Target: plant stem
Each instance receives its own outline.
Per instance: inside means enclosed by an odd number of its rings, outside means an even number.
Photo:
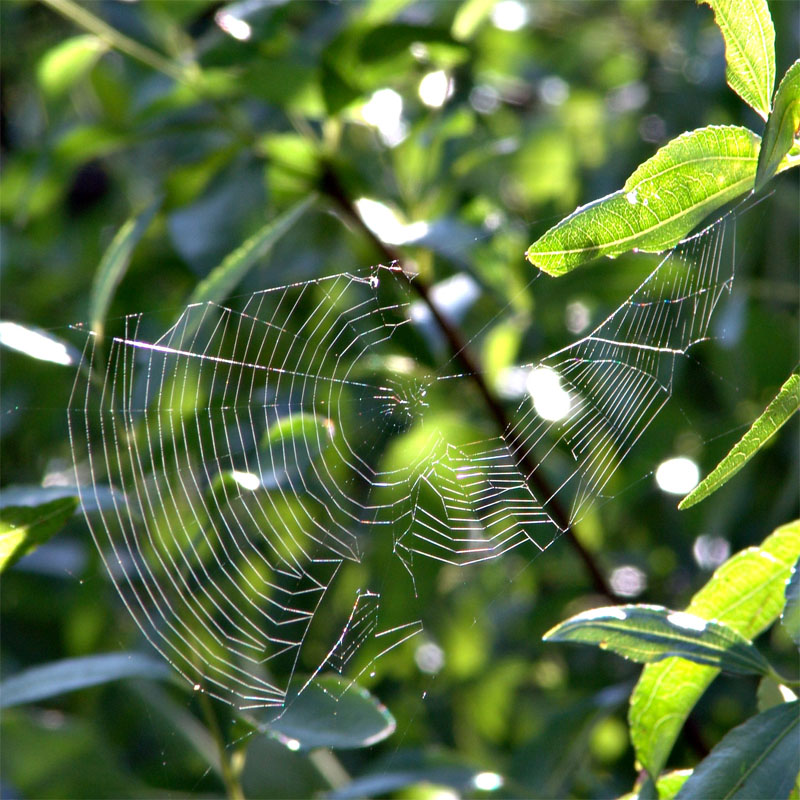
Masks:
[[[226,747],[226,743],[210,699],[204,691],[197,692],[200,705],[209,730],[217,746],[222,778],[225,785],[227,797],[231,800],[246,800],[237,775],[230,761]]]
[[[585,566],[595,590],[615,603],[622,602],[622,598],[614,592],[593,556],[584,546],[575,533],[565,509],[556,498],[553,491],[513,429],[504,409],[491,392],[475,362],[459,330],[445,318],[431,298],[429,286],[419,277],[412,278],[403,271],[410,288],[417,293],[429,310],[446,339],[454,358],[458,361],[465,374],[470,377],[482,398],[487,409],[503,435],[510,451],[515,458],[532,493],[539,498],[547,498],[548,513],[567,539]],[[386,261],[395,262],[402,267],[404,260],[401,253],[377,237],[368,227],[361,218],[333,169],[328,165],[323,174],[321,182],[322,189],[371,242]]]
[[[43,3],[84,29],[94,34],[111,47],[122,52],[179,82],[193,83],[187,69],[181,67],[150,48],[126,36],[72,0],[42,0]]]

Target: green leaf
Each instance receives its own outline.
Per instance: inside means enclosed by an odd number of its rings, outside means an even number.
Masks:
[[[95,685],[130,677],[164,679],[172,676],[172,671],[164,661],[141,653],[133,652],[116,652],[62,660],[27,669],[3,681],[0,685],[0,707],[4,708],[34,702]]]
[[[676,800],[699,800],[737,798],[769,798],[773,800],[788,798],[800,769],[800,748],[797,743],[800,732],[800,701],[780,704],[749,719],[729,732],[712,751],[695,769],[678,794]]]
[[[367,747],[384,739],[394,732],[396,724],[390,712],[366,690],[354,683],[335,675],[325,675],[305,684],[295,680],[287,698],[285,710],[277,720],[268,724],[266,729],[296,750],[298,746],[307,749],[319,747],[350,748]]]
[[[707,497],[723,485],[745,465],[771,438],[790,418],[800,407],[800,375],[794,374],[784,383],[779,392],[745,434],[706,478],[702,481],[679,503],[678,508],[682,510],[689,508]]]
[[[727,82],[731,88],[766,120],[770,110],[775,77],[775,54],[774,50],[775,34],[767,0],[697,0],[708,5],[713,9],[716,23],[722,32],[725,44]]]
[[[656,784],[659,800],[671,800],[677,794],[688,779],[692,775],[693,769],[681,769],[670,771],[661,775]]]
[[[280,418],[275,422],[269,425],[261,441],[262,447],[268,447],[297,439],[304,441],[312,441],[316,438],[328,438],[324,424],[324,419],[314,414],[300,412]]]
[[[0,509],[0,572],[4,571],[24,556],[49,539],[59,531],[74,513],[78,503],[77,497],[66,497],[36,506],[7,506]]]
[[[196,286],[189,299],[188,304],[211,302],[217,303],[225,299],[250,270],[311,206],[316,199],[316,195],[311,195],[306,198],[275,219],[271,220],[226,257],[207,277]]]
[[[92,68],[100,56],[107,51],[108,45],[96,36],[89,34],[72,37],[61,42],[46,52],[37,65],[37,79],[42,90],[47,96],[54,98],[66,92]]]
[[[774,676],[770,675],[764,677],[760,680],[756,695],[758,711],[763,711],[785,702],[790,702],[798,699],[796,694],[788,687],[783,684],[776,681]]]
[[[759,157],[754,189],[758,192],[776,172],[783,158],[793,146],[795,138],[800,132],[800,58],[787,71],[778,87],[775,97],[773,109],[767,121]]]
[[[781,619],[783,625],[796,645],[800,646],[800,558],[794,565],[791,576],[787,583],[785,593],[785,606],[782,613]]]
[[[650,252],[660,252],[676,244],[711,212],[752,188],[756,170],[760,141],[758,136],[746,128],[735,126],[710,126],[680,135],[638,167],[619,191],[579,208],[540,237],[526,252],[531,263],[553,276],[563,275],[582,263],[601,255],[614,256],[635,249]]]
[[[779,527],[758,547],[748,548],[736,554],[717,569],[709,581],[694,597],[686,610],[705,619],[713,619],[726,624],[747,638],[753,639],[777,619],[784,605],[783,595],[785,583],[800,553],[800,520]],[[690,711],[708,686],[719,673],[718,669],[680,659],[667,659],[645,667],[631,697],[629,715],[631,738],[638,762],[654,777],[658,776]]]
[[[89,302],[89,316],[91,328],[100,338],[103,334],[106,315],[114,292],[128,267],[133,250],[150,225],[160,205],[160,197],[139,214],[128,219],[118,230],[102,257],[93,281]]]
[[[488,16],[497,0],[463,0],[454,17],[451,28],[451,34],[454,39],[460,41],[468,41],[473,38],[480,26]]]
[[[725,624],[709,620],[684,612],[677,612],[660,606],[629,605],[594,609],[577,615],[551,629],[543,638],[547,641],[565,641],[593,644],[640,663],[653,662],[676,656],[701,664],[709,665],[737,674],[766,674],[771,670],[768,663],[750,641]]]

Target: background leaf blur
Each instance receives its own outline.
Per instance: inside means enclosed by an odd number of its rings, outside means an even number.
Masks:
[[[150,334],[164,332],[218,264],[234,264],[236,294],[368,267],[384,259],[373,240],[344,214],[335,194],[343,192],[376,234],[403,252],[430,284],[466,273],[479,291],[458,321],[496,395],[515,406],[514,367],[563,347],[609,315],[653,267],[649,256],[623,255],[551,281],[524,260],[524,249],[577,205],[617,190],[641,163],[682,132],[712,125],[743,125],[763,134],[763,120],[726,87],[724,41],[708,10],[689,2],[542,0],[538,2],[217,2],[104,2],[81,5],[119,35],[88,31],[41,3],[0,2],[2,317],[82,345],[69,326],[87,321],[97,268],[122,225],[160,198],[161,204],[135,246],[105,315],[110,333],[128,313],[145,311]],[[184,687],[140,679],[110,682],[7,710],[0,721],[2,788],[27,797],[220,796],[226,789],[225,761],[239,767],[248,797],[299,797],[334,789],[344,797],[351,778],[384,795],[427,781],[472,796],[501,774],[506,797],[618,796],[636,779],[625,722],[626,702],[640,667],[597,651],[542,644],[541,634],[571,615],[607,603],[597,596],[574,551],[562,539],[539,557],[520,548],[499,561],[466,568],[420,571],[416,584],[427,615],[425,652],[411,646],[393,651],[364,683],[396,719],[396,733],[366,749],[293,752],[220,706],[209,709]],[[798,511],[797,414],[758,454],[759,461],[690,512],[681,513],[653,478],[657,466],[672,455],[690,458],[706,473],[728,452],[798,364],[798,174],[796,169],[771,181],[774,193],[738,220],[736,281],[709,334],[676,374],[674,399],[639,443],[576,531],[618,593],[633,600],[682,609],[728,554],[760,542]],[[121,650],[153,655],[114,590],[79,514],[51,539],[4,573],[0,590],[2,678],[52,662]],[[65,417],[74,377],[70,368],[2,350],[2,501],[17,508],[75,494]],[[697,737],[707,749],[754,712],[754,682],[717,679],[696,707]],[[799,49],[792,3],[773,2],[777,75],[783,75]],[[465,400],[465,408],[434,408],[442,419],[494,436],[491,419]],[[225,261],[286,214],[292,221],[258,258]],[[778,625],[769,634],[770,663],[791,675],[797,648]],[[698,762],[697,742],[680,738],[671,757],[677,767]],[[433,334],[414,343],[419,361],[433,360],[444,344]],[[389,605],[415,602],[390,573]],[[228,744],[221,757],[213,745],[215,724]],[[280,776],[263,765],[280,762]]]

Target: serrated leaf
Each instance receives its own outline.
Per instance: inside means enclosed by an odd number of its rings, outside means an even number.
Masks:
[[[129,265],[132,252],[150,225],[161,203],[160,197],[140,213],[128,219],[120,228],[103,254],[92,284],[89,302],[89,316],[91,328],[98,336],[102,337],[105,325],[105,319],[113,294]]]
[[[775,54],[774,50],[775,34],[767,0],[697,0],[712,7],[716,23],[722,32],[725,44],[727,83],[733,90],[766,120],[770,110],[775,77]]]
[[[787,583],[785,593],[785,604],[781,618],[783,625],[796,645],[800,648],[800,559],[798,559],[793,568],[792,574]]]
[[[0,509],[0,572],[4,571],[34,549],[57,533],[74,513],[79,500],[75,497],[65,497],[37,506],[7,506]]]
[[[703,480],[679,503],[678,508],[684,510],[703,500],[722,486],[748,462],[790,418],[800,407],[800,375],[794,374],[783,385],[776,396],[744,435],[707,477]]]
[[[728,672],[739,674],[767,674],[771,667],[750,641],[723,623],[706,620],[695,615],[658,606],[640,605],[627,605],[595,609],[576,615],[548,631],[543,638],[547,641],[593,644],[639,663],[651,663],[675,656],[695,662],[720,668]]]
[[[698,800],[738,798],[768,798],[778,800],[789,797],[800,769],[800,748],[797,743],[800,732],[800,701],[782,704],[756,715],[730,731],[695,769],[678,794],[676,800]]]
[[[705,619],[715,619],[726,624],[747,638],[753,639],[777,619],[784,604],[784,585],[800,553],[800,519],[776,529],[759,547],[751,547],[736,554],[717,569],[709,581],[694,597],[686,610]],[[646,665],[631,697],[629,715],[631,738],[636,754],[637,762],[653,776],[658,776],[690,711],[708,686],[719,673],[718,669],[678,659],[666,659],[658,663]]]
[[[759,137],[747,128],[735,126],[708,126],[682,135],[671,141],[645,162],[630,176],[621,190],[580,208],[549,230],[528,248],[527,257],[531,263],[553,276],[563,275],[578,265],[601,255],[614,256],[635,249],[647,252],[660,252],[678,243],[711,212],[752,188],[754,181],[760,143]]]
[[[758,161],[756,177],[754,187],[755,191],[760,191],[770,178],[776,173],[783,158],[792,148],[796,137],[800,131],[800,58],[786,72],[777,90],[772,111],[768,117]]]
[[[285,709],[279,718],[266,726],[268,731],[293,747],[307,749],[319,747],[348,748],[366,747],[384,739],[394,732],[396,724],[389,710],[365,689],[336,675],[326,675],[316,678],[307,684],[295,680],[288,695]]]
[[[315,202],[316,196],[310,195],[276,218],[271,220],[263,226],[252,236],[232,252],[197,285],[187,303],[192,304],[209,302],[216,303],[223,301],[244,277],[247,273]]]
[[[84,688],[120,679],[134,677],[158,679],[170,678],[173,672],[164,661],[141,653],[133,652],[117,652],[62,660],[23,670],[0,683],[0,708],[34,702]]]
[[[42,91],[50,97],[56,97],[66,92],[84,75],[91,69],[101,55],[108,50],[108,45],[96,36],[88,34],[71,37],[61,42],[46,52],[37,65],[37,78]]]

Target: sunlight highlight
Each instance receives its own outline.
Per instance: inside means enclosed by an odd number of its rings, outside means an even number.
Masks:
[[[526,383],[527,392],[531,395],[536,413],[545,420],[556,421],[563,419],[569,414],[571,407],[571,401],[569,393],[561,385],[561,379],[556,371],[548,367],[535,367],[529,374]]]
[[[259,477],[253,473],[242,471],[233,470],[231,473],[233,480],[241,487],[250,491],[255,491],[261,487],[261,482]]]
[[[472,782],[475,788],[482,791],[493,791],[502,787],[504,781],[502,776],[493,772],[482,772],[477,774],[473,777]]]
[[[529,21],[529,15],[527,7],[517,0],[502,0],[493,7],[491,14],[491,22],[499,29],[512,32],[521,29]]]
[[[386,205],[380,202],[366,198],[360,198],[355,203],[356,208],[363,221],[370,230],[383,241],[389,244],[398,245],[406,244],[422,238],[429,230],[428,222],[420,221],[405,224],[396,213]]]
[[[377,130],[384,144],[390,147],[394,147],[402,141],[407,134],[407,125],[403,118],[403,99],[396,91],[385,87],[374,92],[368,101],[361,108],[361,115],[364,121]]]
[[[250,39],[252,35],[252,28],[246,21],[233,15],[229,11],[219,10],[215,15],[214,19],[219,28],[236,40],[242,41],[246,41]]]
[[[418,90],[419,96],[422,102],[427,106],[433,108],[440,108],[452,96],[454,89],[454,83],[442,69],[425,75],[420,82]]]
[[[37,359],[67,366],[76,362],[69,352],[67,345],[55,338],[47,334],[13,322],[0,322],[0,345],[7,347]]]
[[[698,465],[692,460],[685,457],[676,457],[664,461],[657,467],[655,478],[660,489],[666,493],[678,495],[684,495],[693,489],[698,483],[700,478]]]

